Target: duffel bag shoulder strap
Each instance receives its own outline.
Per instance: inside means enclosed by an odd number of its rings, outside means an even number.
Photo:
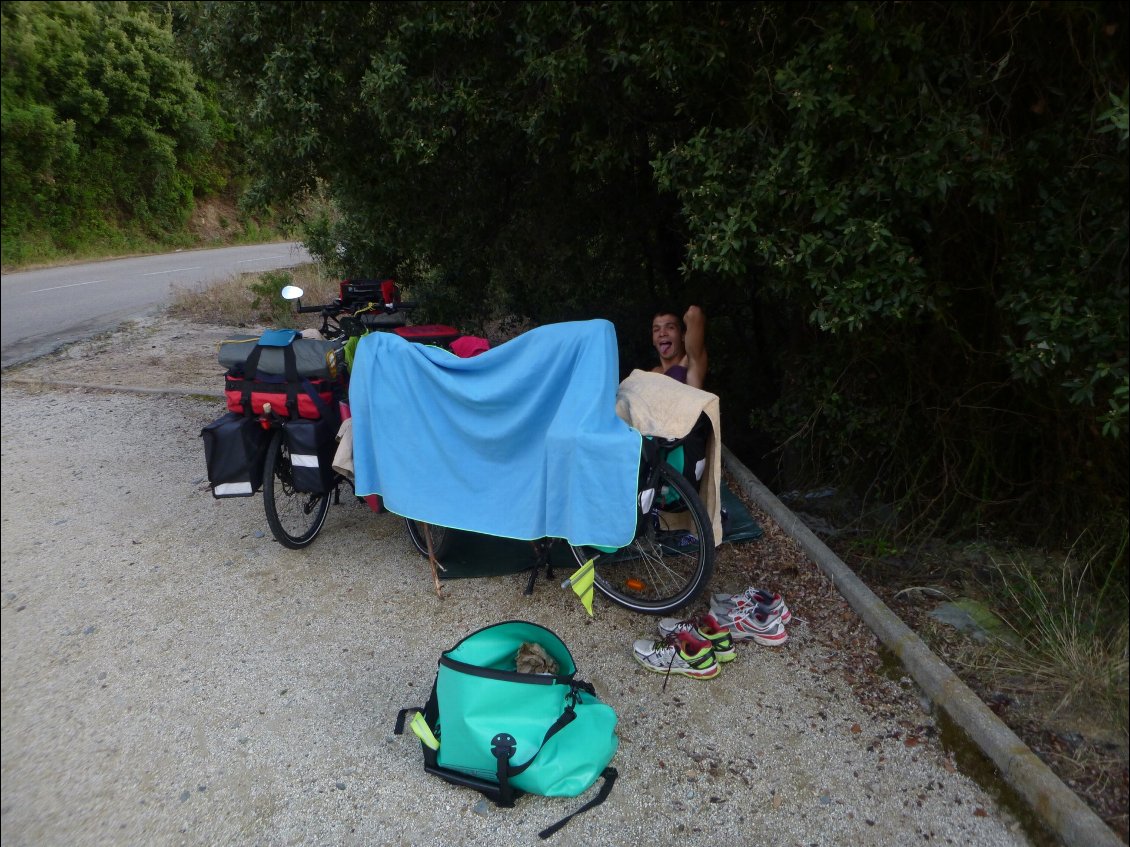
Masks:
[[[691,430],[681,437],[673,438],[663,438],[659,439],[661,446],[664,450],[671,450],[689,441],[696,439],[706,441],[713,432],[713,427],[706,412],[702,412]]]
[[[516,750],[516,741],[506,733],[500,733],[492,739],[492,752],[498,761],[497,774],[501,797],[499,805],[513,806],[513,789],[510,783],[510,777],[519,775],[531,766],[548,741],[576,718],[575,706],[578,699],[578,689],[595,695],[595,690],[590,683],[574,680],[569,683],[571,690],[568,703],[562,715],[547,731],[538,749],[523,765],[511,768],[508,760]],[[618,776],[616,768],[606,767],[600,775],[603,780],[601,788],[597,795],[581,807],[538,834],[540,838],[547,839],[565,826],[572,818],[603,803],[609,795]]]
[[[302,378],[301,382],[301,386],[304,391],[312,400],[319,412],[320,417],[324,419],[334,419],[334,414],[331,409],[325,402],[311,381],[306,378]]]
[[[284,346],[278,345],[282,351],[286,384],[286,406],[291,419],[298,419],[298,392],[300,388],[309,396],[323,418],[332,418],[332,412],[317,391],[310,380],[299,376],[295,351],[292,343]],[[244,375],[242,385],[242,402],[245,413],[250,414],[251,406],[251,396],[257,375],[259,362],[265,346],[277,346],[258,344],[248,355],[244,365]]]
[[[537,750],[524,764],[511,768],[510,759],[516,751],[517,741],[510,734],[503,732],[493,737],[491,741],[491,750],[497,761],[497,777],[500,788],[501,800],[500,805],[513,806],[513,789],[509,778],[519,775],[529,768],[549,740],[577,717],[574,706],[576,696],[575,691],[570,691],[570,700],[563,713],[548,729]]]
[[[333,414],[314,386],[310,379],[300,376],[298,371],[296,354],[293,343],[281,347],[283,352],[285,377],[287,388],[287,406],[290,411],[290,420],[299,419],[298,404],[298,394],[299,388],[308,395],[318,410],[319,416],[324,419],[333,419]]]
[[[297,402],[297,392],[300,382],[298,375],[295,355],[292,345],[281,346],[283,355],[286,384],[286,406],[291,419],[298,417]],[[242,387],[242,403],[245,414],[251,414],[251,397],[257,378],[259,363],[264,347],[278,345],[258,343],[248,356],[244,364],[244,373]]]
[[[598,794],[578,809],[539,833],[539,838],[547,839],[564,827],[571,819],[603,803],[610,794],[618,777],[618,771],[614,768],[609,766],[604,769],[600,775],[603,781]]]

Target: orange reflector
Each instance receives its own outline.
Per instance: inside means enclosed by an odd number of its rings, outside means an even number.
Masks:
[[[642,591],[647,587],[643,581],[633,578],[628,578],[625,583],[626,587],[635,591]]]

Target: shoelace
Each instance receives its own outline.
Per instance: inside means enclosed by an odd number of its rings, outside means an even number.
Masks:
[[[704,615],[698,615],[694,617],[680,621],[673,629],[671,635],[677,634],[678,632],[697,633],[700,627],[706,624]]]
[[[663,642],[667,645],[672,648],[671,657],[664,675],[664,681],[660,691],[665,691],[666,686],[671,673],[675,658],[680,654],[680,640],[678,637],[680,629],[676,629],[663,638]]]
[[[671,657],[664,675],[664,680],[660,691],[664,692],[672,669],[675,658],[679,655],[680,650],[679,646],[678,629],[665,636],[663,640],[665,644],[672,648]]]

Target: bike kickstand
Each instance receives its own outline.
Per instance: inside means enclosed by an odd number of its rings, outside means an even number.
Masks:
[[[552,579],[553,577],[552,569],[549,563],[549,556],[551,548],[551,544],[544,541],[533,541],[532,544],[536,553],[536,559],[533,565],[529,569],[529,577],[526,587],[523,592],[523,596],[532,596],[535,583],[539,572],[543,565],[546,566],[547,578]]]

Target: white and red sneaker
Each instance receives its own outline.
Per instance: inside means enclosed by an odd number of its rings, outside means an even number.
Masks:
[[[782,645],[789,639],[780,616],[768,614],[758,604],[742,608],[730,607],[727,611],[716,607],[712,608],[712,613],[719,624],[729,630],[734,641],[739,642],[751,640],[763,645],[770,646]]]
[[[760,606],[767,615],[780,617],[782,624],[788,624],[792,617],[791,613],[780,594],[749,586],[745,591],[733,595],[718,593],[711,595],[711,610],[718,608],[724,610],[730,608],[741,609],[752,606]]]

